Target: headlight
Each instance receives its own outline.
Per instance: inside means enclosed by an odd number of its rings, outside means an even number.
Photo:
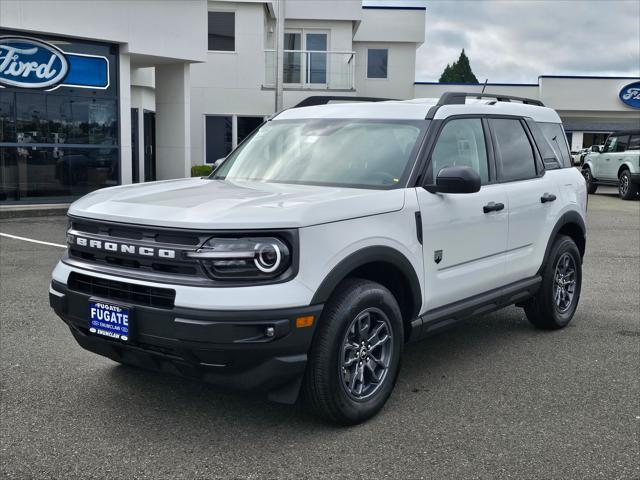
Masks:
[[[209,275],[216,280],[235,279],[254,279],[259,280],[273,279],[284,273],[291,265],[291,254],[290,249],[285,242],[275,237],[257,237],[235,238],[213,237],[205,242],[197,251],[187,253],[188,257],[199,260]]]

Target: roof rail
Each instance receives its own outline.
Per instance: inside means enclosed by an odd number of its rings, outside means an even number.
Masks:
[[[513,100],[532,105],[541,106],[545,105],[539,100],[522,97],[490,93],[479,93],[457,92],[446,92],[441,95],[437,105],[465,104],[467,97],[474,97],[478,99],[483,98],[494,98],[499,102],[509,102]]]
[[[430,108],[425,118],[431,120],[434,118],[437,111],[442,105],[448,105],[465,104],[467,96],[468,97],[480,99],[481,98],[493,98],[500,102],[510,102],[513,100],[532,105],[540,106],[544,107],[544,103],[538,100],[522,97],[490,93],[483,93],[453,92],[449,91],[443,93],[439,99],[436,105]]]
[[[309,107],[310,106],[325,105],[332,101],[359,102],[375,102],[390,101],[395,99],[371,97],[343,96],[309,96],[291,108]]]

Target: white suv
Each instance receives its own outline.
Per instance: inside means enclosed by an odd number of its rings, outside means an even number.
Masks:
[[[295,402],[300,392],[317,412],[336,423],[353,424],[375,415],[388,399],[398,375],[403,346],[463,320],[513,304],[523,307],[534,326],[558,330],[570,323],[579,301],[585,241],[586,184],[578,169],[573,168],[559,115],[535,100],[449,92],[437,100],[422,100],[332,104],[290,109],[273,116],[226,158],[210,177],[120,186],[96,191],[75,202],[69,210],[68,249],[54,270],[49,301],[81,346],[119,362],[183,375],[231,388],[261,392],[277,402]]]
[[[587,184],[588,193],[592,194],[596,192],[598,185],[604,185],[617,186],[620,197],[625,200],[631,200],[637,198],[640,191],[640,130],[614,132],[609,135],[603,147],[597,146],[592,147],[592,152],[586,157],[582,168]]]

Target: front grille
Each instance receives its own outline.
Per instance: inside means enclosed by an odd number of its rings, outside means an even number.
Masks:
[[[134,304],[166,309],[174,308],[175,290],[171,289],[153,287],[110,280],[72,272],[69,277],[68,286],[70,290],[102,298]]]
[[[168,228],[122,225],[84,220],[72,219],[70,223],[69,235],[86,236],[103,242],[130,243],[141,246],[157,249],[165,248],[176,252],[175,258],[157,258],[123,254],[122,253],[90,248],[85,248],[75,244],[70,246],[68,252],[70,258],[107,267],[112,267],[142,271],[151,273],[205,279],[209,278],[198,261],[185,256],[183,252],[195,250],[211,236],[205,232],[186,232]]]

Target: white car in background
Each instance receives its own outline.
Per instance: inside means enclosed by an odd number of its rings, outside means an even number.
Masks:
[[[603,147],[593,145],[592,150],[585,159],[582,171],[587,183],[588,194],[595,193],[599,185],[617,186],[621,199],[630,200],[637,198],[640,191],[640,130],[613,132],[607,139]]]

